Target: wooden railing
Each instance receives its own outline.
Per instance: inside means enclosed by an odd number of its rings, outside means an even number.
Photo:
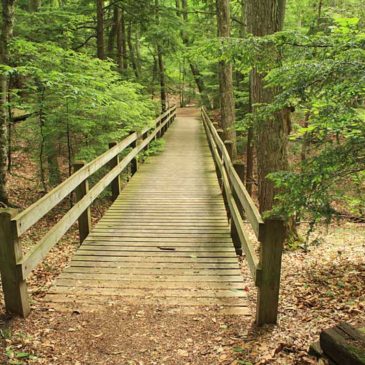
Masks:
[[[284,239],[284,224],[282,219],[263,219],[243,183],[244,179],[242,165],[232,162],[232,141],[223,141],[223,130],[217,129],[218,125],[212,123],[205,109],[202,107],[202,118],[208,141],[215,164],[231,225],[231,235],[238,256],[244,251],[249,268],[255,284],[258,288],[258,294],[256,316],[256,321],[259,325],[277,322],[282,250]],[[260,244],[258,255],[253,244],[245,230],[245,219],[250,224]]]
[[[155,125],[151,128],[146,128],[140,133],[132,133],[119,143],[114,142],[109,145],[110,149],[89,163],[76,162],[74,166],[74,174],[27,209],[18,214],[15,209],[4,209],[0,211],[0,269],[6,309],[9,312],[26,317],[30,311],[26,280],[31,272],[45,257],[75,222],[79,221],[79,231],[81,243],[91,231],[90,206],[97,198],[110,184],[114,200],[121,192],[120,177],[121,173],[130,165],[132,175],[138,170],[138,154],[149,146],[152,141],[163,135],[175,118],[176,114],[176,107],[174,106],[158,117],[155,121]],[[56,206],[75,191],[76,202],[48,233],[23,256],[21,243],[19,239],[23,234]],[[107,165],[112,169],[89,190],[88,179],[96,172]],[[119,155],[128,148],[132,148],[123,159],[119,160]]]

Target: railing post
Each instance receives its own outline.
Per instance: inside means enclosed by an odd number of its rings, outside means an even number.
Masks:
[[[277,321],[280,283],[281,269],[281,264],[283,245],[285,238],[285,231],[284,220],[277,218],[272,219],[267,219],[262,227],[262,231],[260,231],[259,239],[261,243],[260,255],[261,279],[259,283],[257,304],[256,319],[257,325],[270,324],[275,324]]]
[[[231,216],[228,201],[229,198],[231,197],[227,196],[226,189],[224,188],[224,184],[222,184],[222,189],[224,201],[226,208],[227,215],[228,219],[231,219]],[[233,150],[233,142],[229,140],[225,140],[227,141],[224,141],[224,144],[229,156],[230,160],[232,160]],[[225,167],[225,163],[223,158],[223,164]]]
[[[132,177],[138,170],[138,156],[134,157],[136,158],[133,158],[130,164],[130,171]],[[132,149],[136,148],[138,143],[138,136],[137,138],[133,143],[132,141],[131,145],[130,145]],[[132,135],[135,132],[131,132]]]
[[[112,182],[111,184],[112,198],[113,201],[117,199],[121,192],[121,187],[120,176],[118,175]],[[110,162],[110,168],[112,169],[117,166],[119,165],[119,155],[116,155]],[[110,142],[109,145],[109,149],[111,149],[117,145],[117,142]]]
[[[80,216],[78,219],[79,233],[80,244],[86,239],[90,232],[91,228],[91,212],[89,206]],[[89,184],[87,178],[75,189],[76,199],[77,202],[81,200],[89,191]],[[86,165],[86,161],[76,161],[73,165],[74,172],[79,170]]]
[[[237,255],[242,255],[242,247],[241,243],[236,226],[233,220],[232,219],[230,223],[231,227],[231,235]],[[238,161],[236,161],[233,165],[235,170],[237,173],[242,183],[244,183],[245,175],[245,166],[242,162]],[[234,190],[233,189],[232,193],[242,219],[246,218],[244,213],[243,208]]]
[[[16,264],[22,259],[22,248],[17,235],[16,226],[12,219],[17,213],[15,209],[2,209],[0,212],[0,265],[2,285],[4,296],[6,311],[26,318],[30,312],[30,306],[26,281],[22,279],[21,271],[21,267]]]

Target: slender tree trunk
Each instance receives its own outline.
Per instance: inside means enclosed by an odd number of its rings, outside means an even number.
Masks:
[[[236,133],[234,124],[235,122],[235,105],[233,91],[233,85],[232,64],[227,61],[220,61],[219,66],[220,101],[221,117],[221,126],[224,131],[224,138],[233,142],[233,158],[236,158],[237,153],[236,148]],[[230,37],[230,31],[231,27],[230,22],[230,4],[229,0],[216,0],[218,32],[218,36],[223,40]]]
[[[124,11],[123,9],[119,9],[118,15],[117,30],[116,28],[117,38],[117,62],[120,72],[122,72],[128,68],[127,52],[126,47],[126,34],[124,16]]]
[[[160,46],[158,44],[157,49],[158,61],[158,65],[160,81],[160,94],[161,106],[162,112],[166,111],[167,109],[167,96],[166,89],[165,70],[162,51]]]
[[[259,199],[260,211],[264,212],[272,209],[275,195],[277,192],[272,181],[267,178],[268,174],[279,171],[288,170],[287,144],[288,136],[287,120],[289,111],[286,109],[275,113],[270,118],[263,120],[258,120],[255,125],[256,145],[258,169]],[[285,7],[285,0],[247,0],[247,19],[248,31],[255,36],[263,36],[274,33],[281,30],[283,26]],[[256,105],[272,103],[279,90],[266,87],[265,79],[265,74],[261,73],[255,68],[251,75],[251,97],[253,108],[253,113],[257,115],[258,109]],[[277,50],[274,46],[269,45],[265,51],[268,54],[272,55],[274,61],[279,62],[280,56]]]
[[[160,83],[160,95],[162,113],[163,112],[167,110],[167,99],[166,84],[165,69],[163,57],[163,53],[161,45],[159,44],[159,40],[157,40],[157,45],[156,45],[158,64]],[[155,0],[155,12],[156,22],[157,26],[160,22],[159,9],[159,0]]]
[[[44,139],[44,151],[47,157],[48,173],[48,179],[49,185],[53,187],[54,186],[58,185],[61,181],[61,175],[59,166],[58,161],[58,154],[54,144],[54,139],[49,136],[45,136]]]
[[[12,85],[11,86],[12,80],[10,75],[8,82],[7,99],[8,106],[7,108],[8,126],[7,147],[8,150],[7,155],[7,171],[10,173],[12,169],[12,135],[13,129],[12,131],[13,125],[12,111],[11,104],[11,92],[10,92]]]
[[[0,78],[1,89],[0,108],[0,203],[7,205],[8,203],[8,198],[6,188],[7,152],[8,154],[8,112],[6,106],[8,94],[8,81],[5,75],[1,75]],[[13,35],[14,20],[15,0],[2,0],[2,23],[0,43],[0,63],[7,65],[9,62],[8,45]]]
[[[135,55],[134,48],[132,40],[132,27],[131,23],[129,23],[128,28],[128,33],[127,31],[128,37],[127,36],[129,52],[130,57],[131,65],[133,69],[136,79],[140,79],[139,78],[138,68]]]
[[[115,59],[115,55],[114,50],[116,41],[117,31],[119,30],[120,12],[119,6],[115,5],[114,4],[113,11],[113,15],[112,24],[110,28],[108,39],[108,56]]]
[[[125,10],[123,9],[122,8],[121,15],[121,34],[122,50],[122,54],[123,60],[124,70],[127,70],[128,68],[128,57],[127,42],[127,38],[125,14]]]
[[[96,0],[97,10],[97,57],[102,60],[105,59],[105,55],[104,34],[104,0]]]
[[[118,7],[118,16],[116,30],[116,60],[118,67],[119,71],[122,72],[124,68],[123,61],[123,52],[122,37],[121,16],[122,18],[121,13],[122,12]]]

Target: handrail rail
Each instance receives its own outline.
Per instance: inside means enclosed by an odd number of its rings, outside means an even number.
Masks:
[[[223,142],[203,106],[202,110],[202,118],[209,145],[216,167],[218,177],[221,183],[221,189],[225,200],[227,211],[231,224],[231,236],[238,255],[244,250],[249,268],[255,284],[258,288],[258,292],[256,321],[259,325],[267,323],[276,323],[277,318],[281,265],[281,258],[285,233],[283,221],[279,218],[263,219],[252,199],[248,193],[232,162],[231,157],[226,147],[227,141]],[[260,243],[260,255],[258,256],[252,243],[245,231],[242,215],[246,217]]]
[[[104,153],[82,167],[62,183],[43,197],[22,212],[12,217],[11,222],[14,238],[18,239],[23,233],[38,221],[51,210],[60,202],[80,186],[86,182],[89,177],[101,168],[109,163],[128,147],[133,148],[123,159],[113,166],[111,170],[94,185],[91,189],[86,191],[73,207],[56,223],[38,243],[29,250],[25,256],[19,255],[16,261],[16,271],[21,281],[25,281],[33,269],[41,262],[51,249],[63,236],[68,230],[85,212],[100,194],[104,191],[106,187],[113,183],[130,163],[137,158],[138,154],[147,147],[156,138],[162,135],[176,116],[176,106],[173,106],[161,115],[155,120],[154,127],[148,127],[142,130],[140,134],[134,132],[130,135]],[[145,137],[137,144],[139,136]]]
[[[18,237],[20,236],[36,223],[46,214],[58,204],[67,196],[74,191],[77,186],[109,162],[115,157],[137,140],[138,136],[136,131],[115,146],[85,165],[85,166],[73,174],[67,179],[36,202],[13,218],[16,223]],[[146,133],[157,126],[160,121],[167,116],[176,111],[176,106],[173,106],[155,120],[154,127],[146,127],[141,133],[142,135]]]
[[[208,138],[212,151],[213,157],[220,172],[229,209],[233,220],[234,220],[237,232],[249,263],[250,270],[256,284],[258,284],[260,279],[260,273],[261,269],[259,263],[259,259],[250,240],[244,230],[242,224],[242,220],[236,203],[233,197],[230,176],[226,170],[230,163],[233,166],[231,162],[226,148],[217,133],[212,123],[203,109],[203,120],[205,124]],[[255,204],[252,201],[242,202],[242,205],[246,204],[253,210],[249,203]],[[222,153],[223,157],[221,159],[218,150]],[[238,198],[242,195],[237,194]],[[228,158],[223,156],[226,154]],[[259,216],[261,220],[262,221],[261,216]]]
[[[240,202],[244,209],[248,219],[251,224],[253,228],[257,238],[259,238],[260,227],[264,222],[254,202],[251,197],[248,193],[246,189],[234,168],[233,164],[226,148],[223,142],[220,138],[213,124],[209,118],[206,112],[205,108],[202,108],[203,116],[208,127],[223,157],[224,163],[227,169],[228,174],[234,190],[237,195]]]

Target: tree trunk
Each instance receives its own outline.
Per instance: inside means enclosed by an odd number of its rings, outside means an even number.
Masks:
[[[138,81],[139,77],[138,68],[135,55],[134,48],[132,40],[132,25],[133,24],[129,23],[128,28],[128,38],[127,36],[129,52],[131,64],[132,67],[136,78]]]
[[[105,55],[104,36],[104,0],[96,0],[97,10],[97,57],[100,59],[105,59]]]
[[[119,9],[119,14],[116,33],[117,31],[117,62],[119,69],[121,72],[127,69],[128,69],[128,58],[126,46],[126,39],[125,18],[124,11],[122,8],[120,11]]]
[[[232,154],[234,160],[237,154],[236,145],[236,133],[234,125],[235,121],[235,105],[233,91],[233,87],[232,64],[227,61],[219,61],[219,74],[220,96],[221,122],[221,126],[224,131],[224,138],[233,142],[233,147]],[[223,41],[230,37],[230,30],[231,26],[230,21],[230,4],[229,0],[216,0],[218,35]]]
[[[113,11],[113,17],[112,22],[109,33],[108,40],[108,56],[111,58],[115,58],[115,54],[114,52],[116,35],[119,28],[120,14],[119,16],[120,11],[119,6],[115,5],[114,4]]]
[[[163,57],[161,48],[158,44],[157,48],[158,62],[158,63],[160,82],[160,94],[161,106],[162,112],[166,111],[167,109],[167,97],[166,88],[165,71]]]
[[[272,209],[274,201],[274,197],[277,192],[273,183],[266,177],[271,173],[288,169],[287,146],[288,133],[287,120],[289,111],[286,109],[275,113],[269,118],[265,120],[258,120],[255,125],[256,145],[258,169],[258,182],[260,211],[264,212]],[[285,11],[285,0],[247,0],[247,19],[248,31],[255,36],[264,36],[282,30]],[[251,99],[253,107],[253,113],[257,115],[259,107],[254,105],[267,104],[272,103],[279,90],[272,88],[267,88],[264,81],[265,74],[261,73],[256,69],[253,69],[251,76]],[[269,45],[265,51],[268,54],[272,55],[273,60],[279,61],[280,56],[277,50],[274,46]]]
[[[167,99],[166,86],[165,69],[164,65],[162,48],[160,44],[159,45],[159,40],[157,40],[157,45],[156,45],[158,64],[160,83],[160,95],[162,113],[163,112],[167,110]],[[157,26],[160,22],[159,9],[159,0],[155,0],[155,12],[156,22]]]
[[[6,107],[8,91],[8,81],[5,75],[1,75],[0,78],[1,87],[0,110],[0,203],[7,205],[8,203],[8,198],[6,188],[7,153],[8,153],[8,111]],[[14,20],[15,0],[2,0],[2,25],[0,43],[0,63],[6,65],[9,63],[8,44],[13,35]]]

